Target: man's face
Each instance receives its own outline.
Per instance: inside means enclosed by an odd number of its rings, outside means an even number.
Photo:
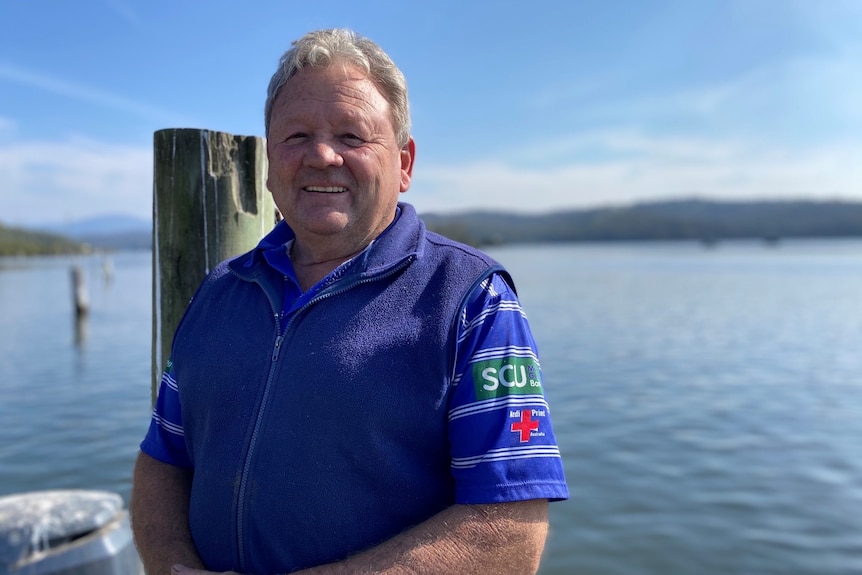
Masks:
[[[269,163],[267,184],[282,215],[297,235],[297,241],[334,241],[345,247],[361,247],[381,233],[393,219],[399,194],[409,189],[415,148],[412,139],[403,147],[398,145],[391,119],[390,106],[370,79],[360,69],[336,63],[327,68],[304,68],[283,85],[274,102],[267,140],[267,152]]]

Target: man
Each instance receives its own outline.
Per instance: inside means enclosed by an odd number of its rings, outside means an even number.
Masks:
[[[505,269],[482,253],[426,231],[410,205],[397,202],[410,185],[415,154],[403,75],[377,45],[346,30],[327,30],[305,35],[284,55],[269,87],[266,111],[268,186],[284,218],[256,249],[219,266],[202,284],[178,327],[151,425],[136,464],[131,509],[136,542],[148,573],[478,573],[534,573],[537,569],[547,532],[547,501],[569,497],[543,393],[534,341]]]

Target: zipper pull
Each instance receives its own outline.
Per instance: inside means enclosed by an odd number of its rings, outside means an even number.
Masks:
[[[274,362],[278,360],[281,345],[283,341],[283,336],[279,335],[276,339],[274,348],[272,356],[272,361]]]

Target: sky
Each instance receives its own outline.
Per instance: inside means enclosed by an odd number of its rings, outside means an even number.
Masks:
[[[319,28],[348,27],[374,40],[392,57],[407,78],[417,151],[412,187],[402,198],[422,212],[448,213],[476,209],[537,213],[679,198],[742,200],[785,199],[862,199],[862,0],[558,0],[303,2],[288,0],[205,1],[145,0],[6,0],[0,3],[0,222],[14,226],[57,224],[105,214],[152,218],[153,132],[167,128],[196,128],[262,137],[265,89],[282,53],[303,33]]]

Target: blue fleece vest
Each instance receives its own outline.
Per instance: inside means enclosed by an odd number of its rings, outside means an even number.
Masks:
[[[282,334],[277,321],[282,302],[283,278],[265,263],[259,249],[220,266],[205,280],[176,332],[173,351],[187,445],[194,469],[189,525],[196,545],[209,569],[257,573],[283,572],[338,560],[377,544],[426,519],[455,502],[447,437],[447,401],[451,383],[456,323],[465,297],[480,281],[502,268],[485,254],[426,231],[411,206],[402,203],[400,219],[345,274],[294,315]]]

